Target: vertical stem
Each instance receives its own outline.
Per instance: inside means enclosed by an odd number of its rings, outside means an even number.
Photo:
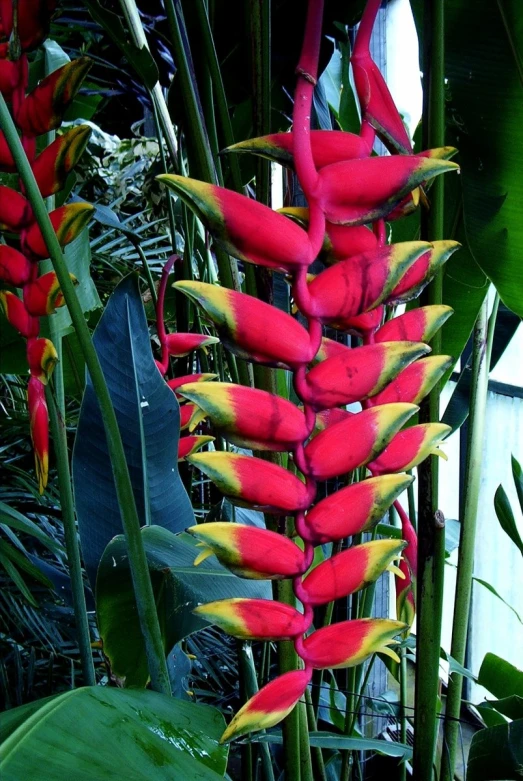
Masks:
[[[413,774],[417,781],[432,781],[433,768],[438,726],[437,709],[439,682],[439,664],[443,595],[445,550],[442,517],[438,507],[438,469],[437,458],[433,456],[418,467],[419,492],[418,513],[418,585],[417,600],[418,620],[415,709],[415,736],[413,760]],[[444,146],[445,130],[444,80],[444,0],[431,0],[425,4],[423,73],[424,77],[423,148]],[[433,240],[443,239],[444,177],[437,177],[431,190],[431,207],[422,225],[422,239]],[[439,420],[439,401],[440,389],[438,384],[420,407],[420,423]],[[442,300],[442,272],[440,271],[421,297],[420,304],[440,304]],[[433,354],[441,353],[441,337],[438,333],[432,342]]]
[[[65,423],[58,406],[48,386],[46,394],[53,443],[56,457],[62,517],[64,528],[65,544],[70,575],[73,605],[84,684],[89,686],[96,685],[95,672],[90,642],[90,636],[77,532],[76,525],[67,444]]]
[[[406,745],[407,741],[407,717],[406,713],[407,697],[407,661],[405,648],[399,648],[400,662],[400,678],[399,682],[400,686],[400,739],[402,744]],[[399,781],[406,781],[406,763],[402,762],[399,769]]]
[[[487,295],[482,305],[476,321],[473,336],[473,346],[471,392],[464,485],[464,494],[460,532],[451,650],[451,655],[460,665],[464,665],[469,622],[476,532],[483,457],[483,443],[487,401],[490,354],[499,299],[497,299],[489,325],[487,317]],[[463,676],[455,672],[450,675],[447,697],[444,730],[444,747],[442,761],[442,781],[453,781],[458,741]]]
[[[170,695],[170,685],[159,622],[141,533],[139,519],[117,419],[101,366],[96,352],[61,249],[32,170],[3,96],[0,93],[0,123],[36,220],[46,244],[89,372],[102,414],[120,511],[126,540],[139,620],[145,643],[149,669],[153,689]]]

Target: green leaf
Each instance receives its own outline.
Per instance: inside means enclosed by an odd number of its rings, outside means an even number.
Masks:
[[[0,770],[3,781],[46,777],[46,781],[62,781],[66,778],[82,781],[127,779],[131,781],[171,781],[175,778],[199,781],[212,781],[223,777],[226,765],[227,749],[219,744],[219,737],[225,725],[220,712],[208,706],[184,702],[150,691],[127,691],[101,686],[76,689],[41,702],[41,707],[34,709],[34,703],[11,712],[8,718],[14,723],[21,717],[15,712],[22,709],[27,717],[9,736],[0,747]]]
[[[495,285],[505,305],[521,316],[523,312],[523,277],[521,273],[521,257],[523,250],[523,222],[521,218],[521,204],[523,200],[523,179],[520,174],[520,152],[523,142],[523,74],[521,66],[520,36],[521,24],[513,26],[510,21],[521,16],[520,0],[505,0],[495,3],[490,0],[449,0],[446,4],[446,74],[449,94],[448,115],[457,128],[457,144],[460,154],[464,225],[472,255],[482,270]]]
[[[520,505],[521,511],[523,514],[523,472],[522,468],[520,464],[513,455],[511,456],[512,472],[519,503]]]
[[[214,557],[206,560],[195,568],[194,561],[200,550],[188,535],[176,536],[163,528],[152,526],[141,529],[163,635],[166,654],[184,637],[208,625],[206,621],[193,614],[192,610],[199,604],[219,599],[234,597],[271,598],[272,593],[268,582],[241,579],[219,564]],[[105,653],[110,662],[113,674],[125,681],[126,686],[145,686],[148,679],[145,651],[136,609],[124,536],[118,536],[108,544],[100,563],[96,587],[96,599],[98,623]]]
[[[503,725],[507,723],[507,719],[501,714],[496,711],[489,702],[486,701],[474,707],[478,711],[486,726],[487,727],[492,727],[500,724]]]
[[[519,622],[523,624],[523,622],[519,614],[510,604],[505,601],[494,587],[490,583],[479,578],[473,575],[473,580],[477,582],[484,587],[489,591],[508,607],[515,615]]]
[[[499,523],[503,530],[517,547],[523,555],[523,541],[519,533],[510,502],[502,485],[499,485],[496,491],[494,499],[494,506]]]
[[[50,550],[56,553],[62,553],[64,550],[63,546],[44,532],[38,525],[4,502],[0,501],[0,521],[9,527],[30,535],[36,538],[46,547]]]
[[[467,781],[511,781],[523,778],[523,719],[502,725],[500,725],[481,730],[473,736],[470,749],[467,766]]]
[[[121,432],[141,525],[156,524],[176,533],[195,523],[192,507],[179,475],[177,461],[179,430],[179,407],[175,397],[158,371],[153,358],[137,275],[132,273],[116,287],[97,326],[93,339],[108,385]],[[109,541],[122,531],[120,514],[100,409],[89,378],[81,408],[73,456],[73,477],[82,553],[91,582],[95,581],[98,564]]]
[[[326,732],[309,732],[309,742],[311,747],[318,747],[336,750],[369,751],[389,756],[407,760],[411,759],[412,755],[412,748],[408,745],[376,739],[345,736]],[[269,742],[279,744],[283,743],[281,735],[275,734],[257,736],[252,742]]]
[[[523,697],[516,695],[512,695],[510,696],[496,700],[487,700],[490,706],[500,713],[509,718],[514,720],[519,719],[523,719]]]
[[[478,676],[478,683],[485,688],[495,696],[501,699],[515,695],[523,698],[523,671],[519,669],[507,661],[492,653],[487,653],[482,663]]]

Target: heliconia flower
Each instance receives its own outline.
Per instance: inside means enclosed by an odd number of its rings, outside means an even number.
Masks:
[[[294,404],[272,393],[235,384],[217,382],[219,383],[190,383],[179,388],[179,394],[193,402],[207,414],[216,430],[231,442],[257,450],[269,450],[282,451],[291,450],[308,437],[309,432],[307,428],[305,416]]]
[[[180,437],[178,445],[178,461],[182,461],[199,450],[202,447],[212,441],[214,441],[214,437],[205,435],[197,435],[193,436],[186,436]]]
[[[20,42],[21,50],[25,52],[35,48],[48,36],[51,15],[56,6],[56,0],[18,0],[17,31]],[[13,31],[14,3],[10,0],[0,0],[0,25],[6,38],[10,37]]]
[[[302,573],[305,567],[304,552],[288,538],[271,531],[229,522],[202,523],[186,530],[201,541],[204,551],[195,559],[195,567],[213,553],[219,561],[238,576],[251,579],[282,579],[294,577]]]
[[[39,323],[38,318],[31,316],[24,305],[23,301],[10,291],[0,290],[0,302],[8,322],[24,337],[28,339],[36,337],[39,332]]]
[[[377,478],[373,477],[350,485],[328,496],[313,507],[306,515],[307,539],[315,545],[336,541],[369,530],[378,523],[401,493],[412,483],[414,478],[408,475],[384,475]]]
[[[336,669],[359,665],[374,653],[381,653],[399,662],[397,655],[389,646],[397,642],[393,638],[405,629],[405,625],[400,622],[388,619],[372,618],[365,618],[336,623],[318,630],[309,635],[303,642],[303,657],[306,663],[317,669],[331,668]]]
[[[312,130],[310,134],[312,151],[315,167],[319,169],[331,164],[351,159],[367,157],[372,151],[365,140],[358,135],[342,131],[322,130]],[[246,140],[228,147],[223,151],[228,152],[256,154],[284,165],[292,167],[294,162],[293,145],[294,145],[293,132],[288,133],[278,133]]]
[[[85,56],[64,65],[41,80],[38,84],[20,105],[15,117],[16,123],[25,136],[37,136],[50,131],[59,127],[66,109],[74,98],[92,64],[91,60]]]
[[[327,559],[314,568],[304,580],[300,588],[300,598],[309,605],[317,606],[345,597],[365,587],[376,580],[386,569],[398,573],[399,569],[391,563],[401,557],[401,553],[407,544],[404,540],[392,539],[380,539],[354,546]]]
[[[304,670],[296,670],[285,673],[267,684],[250,699],[245,704],[234,716],[221,738],[221,743],[231,740],[252,731],[269,728],[279,723],[289,714],[303,695],[311,678],[312,670],[309,668]]]
[[[8,173],[16,172],[16,166],[15,164],[4,134],[0,130],[0,171]],[[3,89],[1,87],[1,79],[0,81],[0,93],[5,94]],[[0,71],[2,66],[0,61]]]
[[[42,494],[47,484],[48,474],[48,442],[49,438],[48,429],[48,412],[45,397],[45,388],[41,381],[35,377],[31,377],[28,386],[28,407],[30,419],[30,426],[34,452],[35,456],[35,466],[40,492]]]
[[[16,250],[6,245],[2,244],[0,247],[0,280],[16,287],[21,287],[28,282],[31,275],[32,265],[28,258]]]
[[[418,296],[424,288],[433,278],[438,271],[456,250],[461,246],[459,242],[453,241],[433,241],[431,249],[416,260],[414,264],[410,267],[393,290],[387,297],[386,304],[396,304],[404,303]]]
[[[31,206],[25,197],[16,191],[4,185],[0,185],[0,229],[18,233],[32,221],[33,217]]]
[[[59,137],[39,154],[32,165],[33,171],[42,196],[47,197],[57,192],[63,188],[68,175],[83,154],[91,133],[90,127],[86,125],[81,125],[72,128]]]
[[[23,291],[24,304],[28,312],[35,317],[39,317],[52,314],[65,303],[64,299],[58,279],[54,271],[50,271],[24,286]],[[71,281],[77,286],[78,280],[73,274],[69,274]]]
[[[227,252],[238,259],[281,271],[291,271],[298,267],[307,266],[312,262],[310,242],[306,231],[298,225],[286,219],[277,212],[264,205],[234,191],[196,180],[176,175],[164,174],[156,178],[178,194],[197,215],[218,244]]]
[[[412,145],[408,134],[385,81],[382,75],[371,56],[369,46],[372,29],[381,0],[375,0],[367,3],[362,18],[351,55],[351,60],[355,85],[360,105],[363,120],[369,123],[377,132],[380,138],[391,152],[399,152],[405,155],[412,154]]]
[[[345,421],[330,427],[313,438],[305,448],[305,457],[310,475],[317,480],[326,480],[349,472],[372,461],[382,451],[404,424],[419,409],[413,404],[387,404],[368,409],[354,415]]]
[[[49,216],[59,242],[62,247],[73,241],[81,232],[91,217],[94,208],[91,204],[80,202],[73,202],[60,207],[50,212]],[[35,221],[22,236],[22,245],[23,251],[38,259],[44,259],[50,256],[45,242],[37,223]]]
[[[288,314],[249,295],[206,283],[182,280],[172,286],[187,295],[202,307],[217,328],[222,343],[232,352],[240,357],[260,363],[283,368],[293,368],[312,359],[312,351],[308,331]]]
[[[426,355],[430,349],[423,343],[397,341],[371,345],[348,349],[335,356],[315,365],[306,376],[304,400],[316,409],[338,407],[367,399],[382,391],[406,367],[422,355]]]
[[[337,225],[326,222],[324,243],[319,257],[327,266],[352,256],[377,249],[378,245],[377,239],[373,232],[366,226],[349,226]],[[285,207],[278,210],[282,214],[297,222],[307,228],[309,220],[309,209],[301,207]]]
[[[233,503],[256,508],[264,512],[279,514],[293,513],[305,509],[310,505],[312,498],[306,485],[294,475],[282,467],[264,460],[241,454],[225,452],[197,453],[186,460],[204,472]]]
[[[399,374],[379,393],[368,400],[368,406],[388,403],[403,402],[418,404],[432,389],[445,373],[453,365],[453,360],[450,356],[439,355],[422,358],[412,363]]]
[[[400,156],[372,157],[348,161],[327,166],[319,171],[319,182],[320,202],[328,222],[350,225],[359,225],[385,217],[406,195],[423,182],[447,171],[456,170],[460,167],[452,162],[436,158],[401,155]]]
[[[374,338],[376,342],[381,342],[401,340],[429,342],[438,330],[453,313],[452,307],[444,305],[432,305],[411,310],[388,321],[376,331]]]
[[[31,376],[37,378],[42,384],[46,385],[51,375],[58,360],[58,355],[54,345],[48,338],[37,338],[35,339],[30,339],[27,344],[27,359]]]
[[[189,333],[177,333],[168,334],[166,338],[166,345],[169,355],[175,357],[184,357],[194,350],[218,343],[220,340],[215,337],[203,334]]]
[[[412,265],[431,246],[426,242],[405,242],[385,246],[371,252],[361,254],[340,262],[318,274],[308,286],[311,300],[310,314],[327,323],[356,316],[380,304],[391,292]]]
[[[219,627],[228,634],[241,639],[270,641],[275,640],[288,640],[303,634],[307,630],[307,625],[304,615],[291,606],[274,600],[239,598],[231,598],[208,603],[195,608],[193,612]]]
[[[409,470],[416,466],[430,455],[438,455],[446,458],[446,454],[438,448],[442,441],[451,431],[451,427],[441,423],[427,423],[410,427],[398,433],[378,457],[368,465],[369,470],[375,474],[389,473]]]
[[[188,428],[193,423],[192,431],[201,420],[197,419],[198,409],[195,404],[184,404],[180,406],[180,430],[182,431]]]
[[[215,379],[218,375],[210,373],[194,373],[196,374],[184,375],[167,381],[167,384],[174,392],[182,385],[195,382],[207,382]],[[178,394],[175,395],[180,398]]]

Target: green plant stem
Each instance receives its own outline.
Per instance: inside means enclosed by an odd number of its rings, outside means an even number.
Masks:
[[[126,539],[139,619],[145,643],[152,686],[157,691],[170,695],[170,686],[162,639],[148,567],[140,531],[140,524],[116,415],[101,366],[96,352],[62,252],[30,165],[4,98],[0,94],[0,123],[38,225],[45,241],[89,372],[102,414],[120,511]]]
[[[284,752],[284,772],[286,781],[301,781],[300,744],[300,717],[299,708],[295,707],[282,723],[282,729]],[[278,642],[278,662],[280,675],[290,671],[298,669],[298,656],[292,642],[288,641]],[[282,580],[275,583],[277,597],[278,601],[295,606],[296,602],[291,580]]]
[[[489,326],[487,312],[487,295],[483,302],[474,327],[473,342],[471,392],[464,485],[464,493],[460,531],[451,649],[451,655],[460,665],[464,666],[468,631],[473,579],[474,557],[483,455],[483,444],[487,402],[490,356],[497,312],[498,298]],[[458,743],[463,676],[454,671],[449,678],[444,727],[444,747],[442,761],[441,781],[453,781]]]
[[[319,747],[311,747],[311,755],[313,766],[313,778],[317,781],[327,781],[327,777],[325,767],[322,749]],[[311,693],[308,687],[305,692],[305,699],[307,715],[307,729],[309,733],[317,731],[317,724]]]
[[[78,538],[75,520],[74,504],[69,463],[65,423],[57,403],[49,385],[46,392],[52,438],[55,453],[66,550],[72,593],[73,605],[84,685],[90,686],[96,684],[95,671],[93,661],[82,571]]]
[[[437,710],[439,687],[439,663],[443,597],[445,552],[444,527],[442,516],[438,509],[438,459],[432,456],[418,467],[418,544],[417,608],[418,616],[415,709],[415,734],[413,758],[413,776],[418,781],[432,781],[434,760],[438,728]],[[444,51],[444,0],[432,0],[425,4],[423,70],[424,78],[423,133],[423,148],[443,147],[445,138]],[[423,214],[420,238],[430,240],[443,239],[444,225],[444,177],[438,177],[431,189],[431,209]],[[419,423],[439,420],[439,404],[440,388],[438,384],[420,406]],[[440,271],[421,297],[419,305],[442,304],[442,272]],[[432,342],[433,355],[441,353],[441,336],[437,333]]]
[[[299,701],[296,707],[299,717],[299,738],[300,760],[300,777],[301,781],[315,781],[313,773],[311,750],[309,739],[309,732],[306,701]]]
[[[177,150],[177,141],[161,85],[158,81],[150,91],[150,97],[157,114],[167,146],[173,167],[176,168]],[[139,48],[149,48],[139,13],[136,4],[135,0],[120,0],[120,5],[126,19],[133,43]],[[159,141],[161,145],[161,137]]]
[[[408,681],[407,676],[408,672],[407,667],[406,648],[399,648],[400,662],[400,675],[399,679],[400,691],[400,737],[401,743],[405,745],[407,742],[407,717],[406,713],[407,699],[407,685]],[[402,762],[399,769],[399,781],[406,781],[406,763]]]

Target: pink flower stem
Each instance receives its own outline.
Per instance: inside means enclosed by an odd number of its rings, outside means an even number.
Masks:
[[[156,364],[163,375],[167,372],[169,364],[169,355],[167,347],[167,336],[164,319],[164,308],[166,289],[169,275],[176,261],[180,259],[178,255],[173,255],[168,259],[163,268],[161,279],[158,290],[158,296],[156,306],[157,331],[162,351],[161,356],[161,360]]]

